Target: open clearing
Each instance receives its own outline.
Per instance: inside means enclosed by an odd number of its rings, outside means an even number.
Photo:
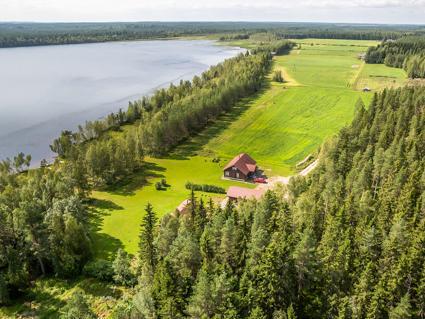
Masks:
[[[91,196],[96,200],[93,211],[93,233],[95,249],[98,257],[109,258],[120,246],[133,254],[137,252],[138,233],[145,206],[149,201],[160,216],[171,211],[182,201],[188,197],[189,192],[185,187],[186,181],[218,185],[226,188],[231,185],[250,185],[222,180],[222,168],[230,158],[241,152],[247,152],[253,157],[269,176],[278,175],[284,176],[293,175],[295,164],[317,149],[325,140],[353,119],[355,102],[361,97],[367,105],[374,93],[365,93],[361,91],[364,86],[368,86],[374,90],[387,86],[402,85],[405,81],[405,71],[380,65],[366,65],[357,57],[360,53],[365,52],[368,46],[378,44],[373,41],[303,39],[295,42],[300,43],[300,48],[293,50],[290,55],[275,58],[274,68],[283,70],[287,83],[280,84],[269,81],[265,88],[254,97],[244,100],[235,107],[231,113],[225,115],[199,135],[180,146],[168,158],[158,159],[148,158],[146,170],[133,178],[127,185],[121,185],[110,191],[94,192]],[[156,191],[154,185],[164,177],[170,185],[165,191]],[[208,194],[197,193],[198,198],[203,196],[207,201]],[[222,160],[218,163],[211,162],[216,156]],[[218,200],[224,196],[212,195]]]

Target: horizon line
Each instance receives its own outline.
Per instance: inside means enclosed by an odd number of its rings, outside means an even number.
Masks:
[[[252,23],[275,24],[288,24],[292,23],[299,24],[327,24],[342,25],[373,26],[425,26],[425,23],[387,23],[353,22],[346,22],[334,21],[330,22],[320,21],[283,21],[247,20],[114,20],[108,21],[104,20],[80,21],[51,20],[38,21],[30,20],[5,20],[0,22],[0,24],[26,24],[24,23],[33,24],[92,24],[96,23],[100,24],[123,23]]]

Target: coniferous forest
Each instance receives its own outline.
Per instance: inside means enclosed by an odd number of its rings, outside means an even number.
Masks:
[[[386,41],[376,47],[370,47],[367,52],[365,59],[366,63],[383,63],[388,66],[399,68],[403,68],[407,73],[409,78],[415,79],[416,78],[425,78],[425,36],[410,36],[408,37],[403,37],[397,40]]]
[[[406,35],[424,34],[425,30],[423,26],[409,25],[371,25],[323,23],[247,22],[133,22],[99,23],[45,23],[41,24],[27,22],[29,23],[0,23],[0,47],[14,47],[48,45],[86,43],[148,39],[168,38],[184,36],[211,35],[220,35],[224,39],[242,39],[247,38],[256,33],[269,31],[277,34],[279,38],[295,39],[302,38],[350,39],[371,40],[396,39]]]
[[[359,102],[357,114],[352,124],[323,146],[319,166],[310,177],[293,179],[288,187],[289,194],[283,199],[279,192],[269,192],[261,202],[246,202],[236,208],[231,205],[222,210],[193,196],[190,214],[181,217],[168,214],[157,228],[152,207],[148,207],[140,235],[139,274],[134,296],[123,300],[115,315],[118,318],[388,318],[423,318],[425,313],[425,161],[425,93],[419,88],[393,89],[377,94],[367,109]]]

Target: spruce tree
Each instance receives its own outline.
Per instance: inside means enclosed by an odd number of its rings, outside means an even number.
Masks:
[[[141,225],[141,229],[139,237],[139,255],[141,266],[146,268],[149,273],[153,275],[155,269],[157,258],[157,250],[154,242],[156,233],[155,229],[156,229],[158,220],[151,204],[149,202],[145,209],[145,214],[143,217]]]

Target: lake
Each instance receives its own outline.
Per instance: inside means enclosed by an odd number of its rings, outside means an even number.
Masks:
[[[51,141],[58,136],[63,129],[74,130],[86,121],[100,118],[120,108],[126,108],[129,102],[151,93],[156,89],[184,79],[189,79],[214,65],[243,51],[242,49],[216,45],[213,41],[195,40],[158,40],[152,41],[114,42],[90,44],[49,46],[0,49],[0,159],[11,158],[19,152],[33,155],[33,165],[38,165],[42,158],[50,159],[53,155],[49,148]]]

